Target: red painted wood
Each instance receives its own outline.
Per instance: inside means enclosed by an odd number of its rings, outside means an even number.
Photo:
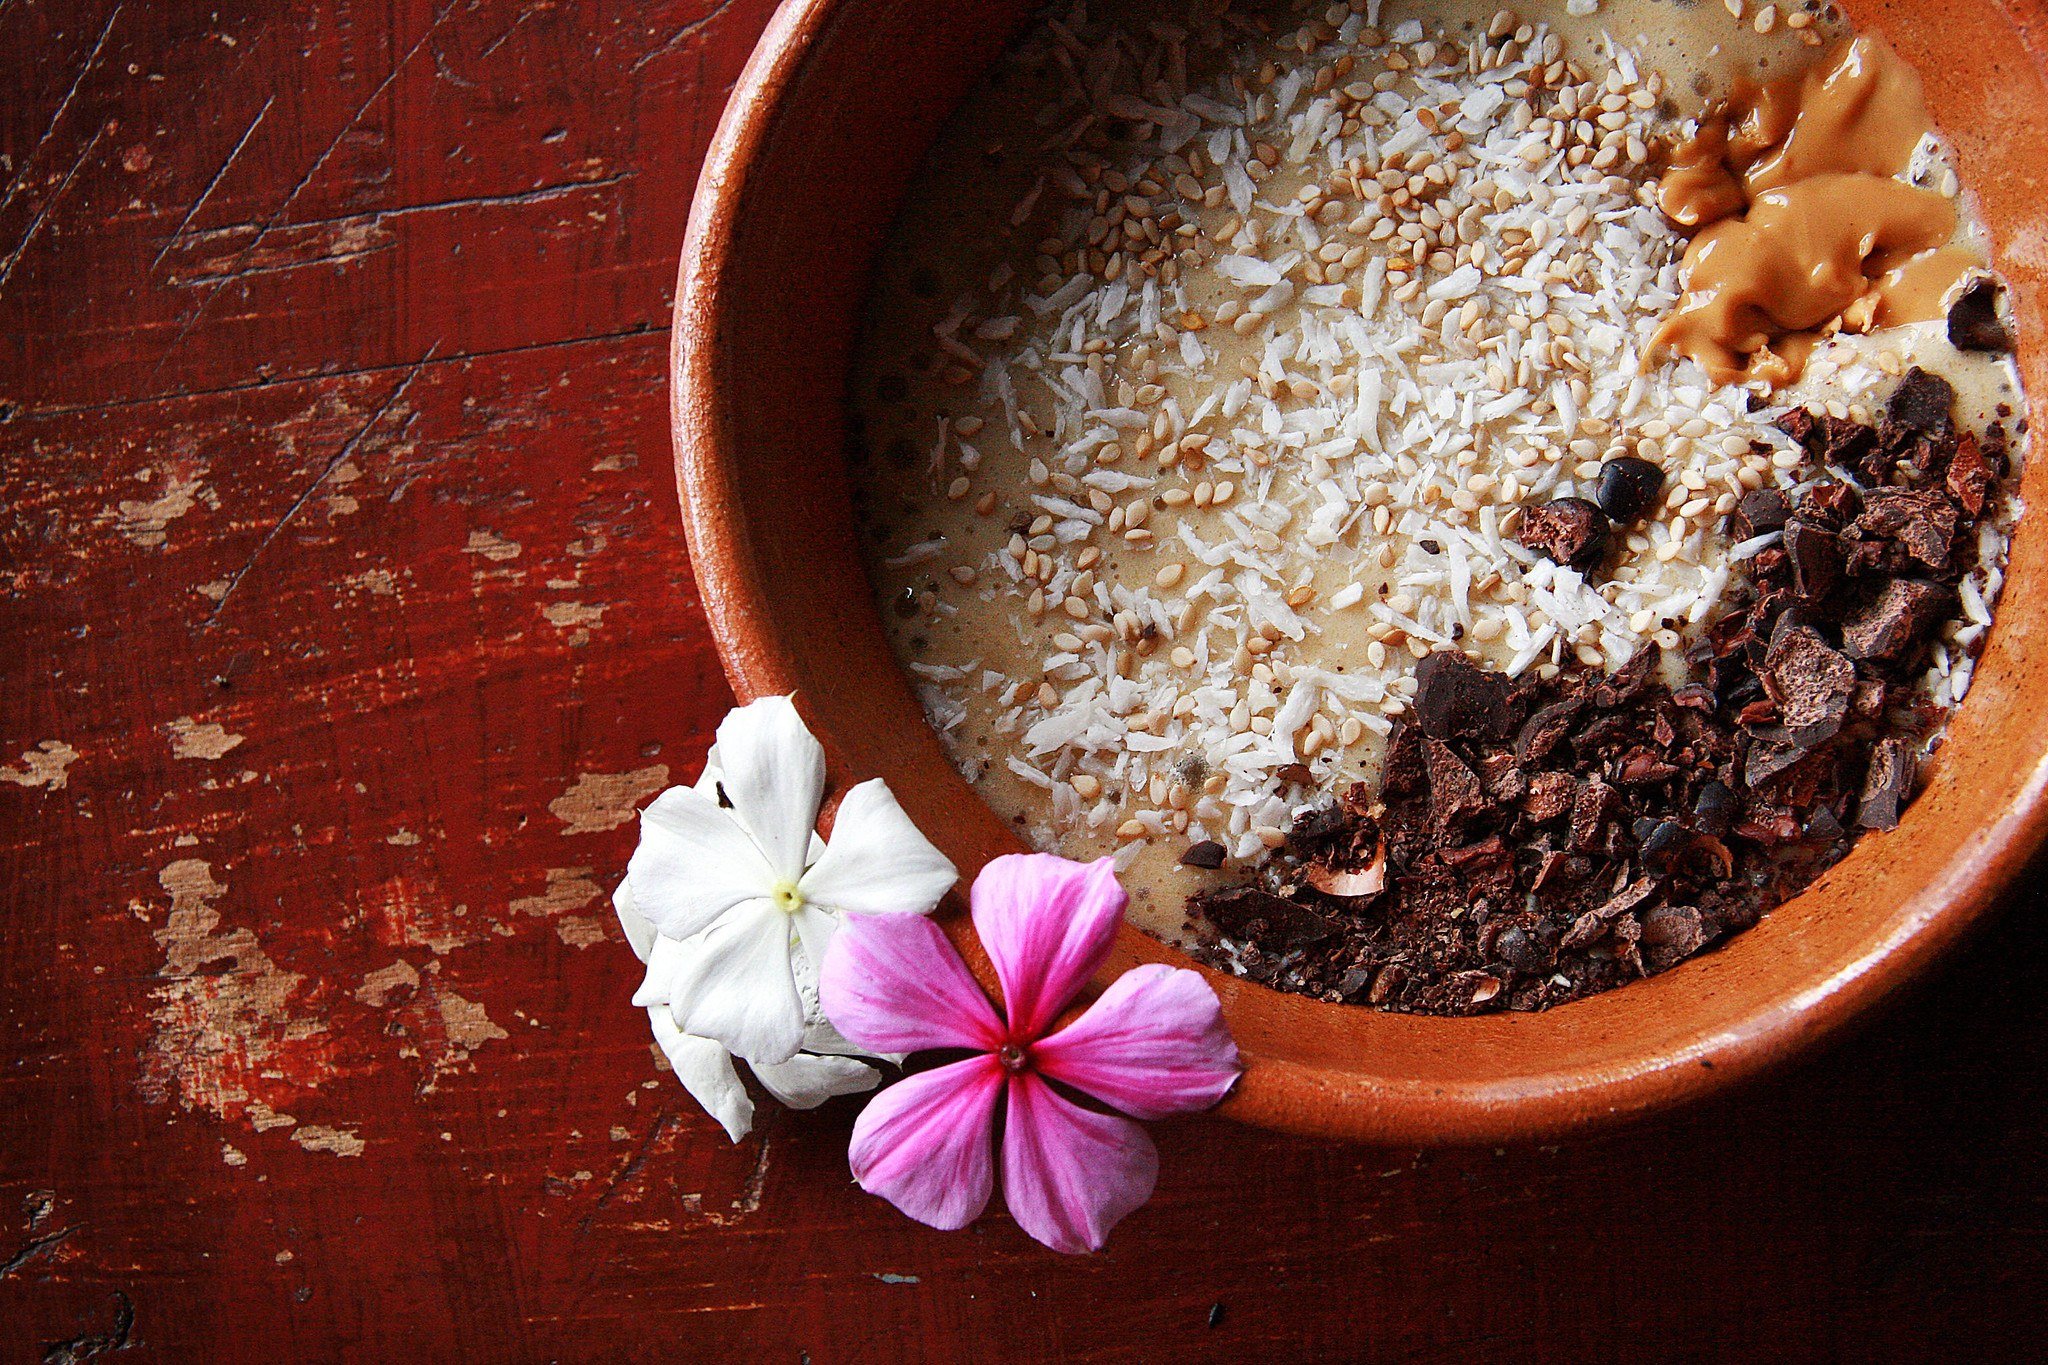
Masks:
[[[1198,1120],[1165,1127],[1160,1194],[1090,1260],[1044,1253],[999,1215],[957,1236],[919,1229],[850,1187],[843,1158],[852,1105],[768,1117],[735,1147],[655,1067],[642,1018],[625,1002],[638,973],[603,904],[631,846],[630,802],[694,769],[728,698],[699,615],[673,503],[663,392],[671,282],[696,161],[768,6],[427,3],[210,6],[0,2],[0,574],[0,1323],[9,1357],[75,1359],[120,1348],[173,1358],[705,1358],[867,1360],[1370,1358],[1575,1360],[1634,1355],[2021,1355],[2048,1275],[2038,890],[1861,1037],[1736,1098],[1630,1135],[1528,1150],[1418,1153],[1331,1147]]]

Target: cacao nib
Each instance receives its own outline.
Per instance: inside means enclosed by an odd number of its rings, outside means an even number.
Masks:
[[[1873,749],[1858,803],[1857,824],[1865,829],[1886,830],[1896,828],[1905,804],[1910,800],[1917,767],[1913,746],[1896,737],[1888,737],[1879,741]]]
[[[1968,287],[1951,305],[1947,319],[1947,336],[1957,350],[1998,352],[2011,350],[2010,337],[1998,314],[1997,306],[1999,289],[1995,281],[1981,277]]]
[[[1899,661],[1907,656],[1941,621],[1953,615],[1958,605],[1955,590],[1941,583],[1912,579],[1899,579],[1886,583],[1877,596],[1843,620],[1843,652],[1853,660]]]

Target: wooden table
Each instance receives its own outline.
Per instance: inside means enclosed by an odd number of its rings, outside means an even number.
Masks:
[[[955,1236],[925,1231],[851,1186],[844,1161],[852,1105],[767,1118],[735,1147],[662,1072],[629,994],[639,975],[605,904],[634,840],[634,804],[693,772],[729,699],[695,597],[673,497],[664,380],[674,269],[697,161],[770,4],[476,0],[0,1],[0,487],[6,499],[0,682],[0,1353],[73,1361],[127,1349],[172,1358],[1247,1359],[1578,1360],[1626,1355],[2013,1358],[2036,1346],[2048,1255],[2040,986],[2048,967],[2038,890],[1864,1034],[1749,1092],[1634,1134],[1525,1150],[1379,1151],[1300,1141],[1205,1119],[1165,1127],[1160,1193],[1093,1259],[1045,1253],[1000,1215]]]

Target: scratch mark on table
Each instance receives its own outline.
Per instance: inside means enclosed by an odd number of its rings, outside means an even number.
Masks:
[[[4,261],[0,261],[0,289],[4,289],[19,262],[40,231],[52,210],[65,196],[79,171],[97,147],[106,130],[103,124],[92,136],[56,189],[38,209],[22,238]]]
[[[155,269],[184,235],[191,224],[247,145],[275,102],[276,96],[271,94],[229,153],[225,160],[205,187],[152,261],[150,268]]]
[[[346,441],[259,542],[246,561],[230,576],[227,587],[221,594],[203,624],[204,629],[214,626],[239,584],[264,553],[338,467],[356,451],[367,436],[399,401],[432,358],[437,342],[422,359],[415,363],[365,423]]]
[[[78,1226],[69,1226],[41,1236],[32,1238],[16,1251],[4,1264],[0,1264],[0,1279],[5,1279],[18,1273],[26,1266],[37,1260],[50,1256],[66,1241],[79,1231]]]
[[[44,1365],[79,1365],[109,1352],[126,1349],[130,1344],[136,1314],[133,1303],[127,1293],[116,1289],[114,1293],[114,1318],[108,1329],[102,1332],[87,1332],[75,1337],[48,1343],[43,1357]]]
[[[4,211],[13,201],[26,181],[28,173],[51,138],[84,81],[96,66],[109,36],[123,9],[123,4],[116,4],[89,53],[59,103],[49,123],[21,165],[4,196],[0,196],[0,211]]]
[[[245,258],[260,246],[265,236],[282,222],[296,200],[312,182],[369,109],[390,87],[439,28],[461,0],[449,0],[436,13],[420,37],[393,65],[391,69],[349,117],[304,174],[292,186],[243,253]],[[152,378],[161,373],[171,357],[179,352],[188,336],[226,285],[225,280],[202,297],[152,370]]]
[[[686,23],[656,47],[651,49],[634,61],[630,69],[636,73],[649,63],[671,52],[717,20],[730,6],[732,0],[722,0],[697,19]]]

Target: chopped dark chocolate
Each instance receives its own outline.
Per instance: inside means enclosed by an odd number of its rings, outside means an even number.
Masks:
[[[1843,565],[1843,556],[1839,539],[1834,533],[1811,523],[1795,520],[1787,523],[1784,529],[1784,550],[1792,568],[1795,594],[1808,601],[1817,601],[1827,596],[1839,581]]]
[[[2002,429],[1974,437],[1956,430],[1946,381],[1915,371],[1899,384],[1878,427],[1800,410],[1779,423],[1814,463],[1851,476],[1803,475],[1796,505],[1772,488],[1745,495],[1727,527],[1737,540],[1782,530],[1785,538],[1740,562],[1718,617],[1703,624],[1684,652],[1692,677],[1667,686],[1658,650],[1646,645],[1611,675],[1567,659],[1561,671],[1511,681],[1452,652],[1433,655],[1419,667],[1411,720],[1391,732],[1378,786],[1352,784],[1327,807],[1303,813],[1252,885],[1194,896],[1190,905],[1225,938],[1205,955],[1255,980],[1322,999],[1434,1014],[1543,1009],[1668,969],[1754,923],[1843,857],[1863,830],[1894,828],[1913,794],[1918,757],[1937,709],[1914,694],[1929,637],[1959,609],[1958,581],[1977,564],[1976,529],[2006,468]],[[1593,563],[1583,539],[1609,536],[1606,512],[1575,499],[1524,511],[1523,542],[1562,562]]]
[[[1226,859],[1227,851],[1222,844],[1211,840],[1203,840],[1192,845],[1184,851],[1179,860],[1182,865],[1207,870],[1214,870],[1222,867]]]
[[[1897,539],[1925,568],[1938,572],[1948,568],[1951,547],[1959,522],[1959,506],[1946,495],[1935,489],[1877,488],[1864,495],[1864,510],[1854,524],[1854,532],[1865,539]]]
[[[1699,911],[1691,906],[1663,906],[1643,915],[1640,948],[1647,967],[1653,972],[1663,971],[1698,952],[1707,942],[1706,929]]]
[[[1777,705],[1778,720],[1788,743],[1807,749],[1835,736],[1847,715],[1857,678],[1853,662],[1829,646],[1819,632],[1807,626],[1795,626],[1774,634],[1760,677],[1768,694]]]
[[[1859,799],[1856,823],[1865,829],[1888,830],[1896,828],[1905,805],[1911,798],[1917,767],[1914,746],[1897,737],[1886,737],[1874,746]]]
[[[1603,462],[1595,499],[1601,511],[1615,523],[1625,525],[1635,522],[1652,509],[1664,483],[1663,469],[1650,461],[1632,456],[1619,456]]]
[[[1738,542],[1783,529],[1789,516],[1789,505],[1783,493],[1775,488],[1760,488],[1745,494],[1731,515],[1730,538]]]
[[[1887,582],[1874,598],[1848,615],[1842,623],[1843,651],[1850,659],[1895,662],[1904,658],[1944,620],[1953,615],[1958,605],[1955,590],[1944,584],[1918,579],[1900,579]]]
[[[1415,674],[1417,690],[1414,702],[1416,722],[1423,734],[1437,740],[1501,740],[1513,732],[1513,715],[1509,705],[1510,681],[1502,674],[1481,668],[1460,652],[1446,650],[1433,653],[1419,662]]]
[[[1597,566],[1605,555],[1609,540],[1608,520],[1598,505],[1581,498],[1564,497],[1539,506],[1525,508],[1516,535],[1521,544],[1571,568],[1585,570]]]
[[[1947,319],[1947,335],[1952,346],[1959,350],[1998,352],[2011,350],[2010,337],[1998,313],[1999,286],[1990,278],[1978,278],[1951,305]]]
[[[1956,391],[1947,380],[1916,366],[1903,377],[1887,404],[1886,421],[1889,426],[1913,432],[1945,435],[1952,430],[1952,414]]]

